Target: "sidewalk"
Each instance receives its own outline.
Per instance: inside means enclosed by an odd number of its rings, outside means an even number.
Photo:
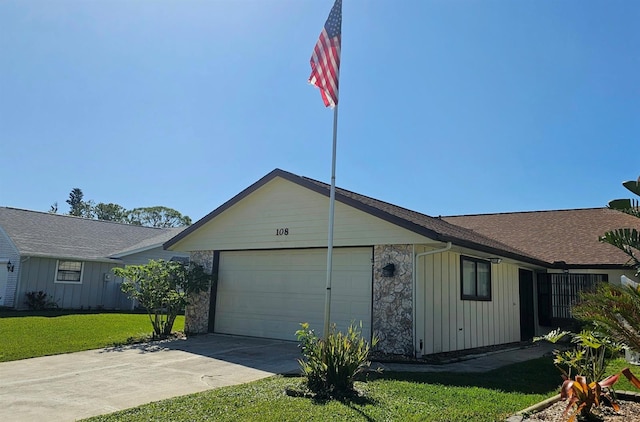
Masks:
[[[386,371],[401,372],[435,372],[478,373],[487,372],[505,366],[538,358],[550,354],[558,346],[544,342],[540,342],[530,346],[494,351],[479,355],[468,355],[461,360],[456,362],[442,364],[398,363],[383,363],[373,362],[372,368],[381,368]]]

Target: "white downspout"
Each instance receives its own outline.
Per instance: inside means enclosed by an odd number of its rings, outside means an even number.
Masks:
[[[437,254],[445,252],[451,249],[452,245],[452,242],[447,242],[446,246],[442,248],[428,251],[419,254],[415,254],[415,245],[413,246],[414,250],[413,269],[413,275],[412,273],[413,281],[413,327],[414,349],[414,358],[417,354],[417,350],[423,351],[422,350],[419,345],[418,338],[416,318],[417,298],[417,264],[418,258],[424,257],[424,256]]]

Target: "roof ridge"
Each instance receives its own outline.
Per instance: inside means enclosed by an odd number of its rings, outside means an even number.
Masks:
[[[525,214],[537,214],[541,213],[562,212],[580,211],[599,210],[603,210],[610,209],[607,207],[589,207],[585,208],[558,209],[554,210],[541,210],[519,211],[502,212],[486,213],[464,214],[452,215],[439,215],[438,218],[443,218],[470,217],[483,216],[502,215]]]
[[[400,209],[425,216],[431,218],[437,219],[440,217],[436,217],[426,214],[404,207],[376,198],[353,191],[336,186],[338,190],[365,198],[384,204]],[[320,181],[304,176],[298,176],[309,181],[326,186],[326,187],[330,187],[330,185],[324,182]]]

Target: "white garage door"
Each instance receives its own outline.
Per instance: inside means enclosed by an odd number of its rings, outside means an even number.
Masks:
[[[295,249],[291,250],[247,251],[220,252],[214,332],[221,333],[291,340],[295,340],[295,331],[299,329],[301,322],[309,322],[312,329],[321,337],[323,332],[326,285],[326,249]],[[335,248],[333,254],[331,321],[336,323],[339,330],[344,330],[351,321],[362,322],[365,338],[370,339],[371,324],[372,248]]]

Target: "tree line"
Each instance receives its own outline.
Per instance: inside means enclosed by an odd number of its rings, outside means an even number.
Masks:
[[[70,193],[69,197],[66,201],[70,208],[68,215],[92,219],[123,223],[142,226],[163,228],[189,226],[192,222],[191,218],[174,209],[162,206],[145,207],[141,207],[128,210],[120,205],[113,203],[105,203],[101,202],[96,204],[93,200],[84,200],[84,194],[80,188],[73,188]],[[58,205],[56,201],[51,207],[48,212],[58,214]]]

